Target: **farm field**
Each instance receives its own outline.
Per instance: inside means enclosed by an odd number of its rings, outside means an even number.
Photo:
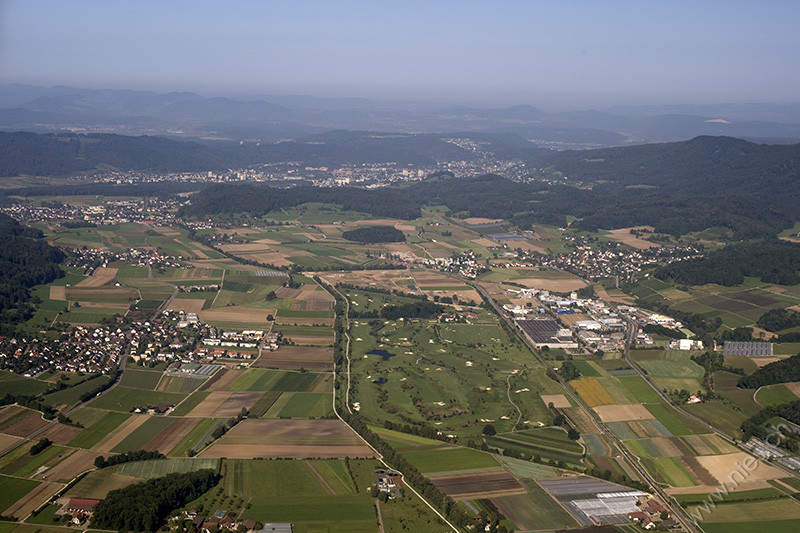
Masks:
[[[525,481],[524,486],[527,492],[525,494],[496,497],[490,499],[505,516],[522,530],[530,530],[568,528],[577,526],[577,522],[564,508],[536,483],[532,481]]]
[[[433,450],[409,451],[403,453],[404,457],[421,471],[426,474],[441,473],[455,471],[482,469],[500,469],[500,465],[494,457],[487,453],[467,448],[449,448]]]
[[[274,458],[304,458],[371,457],[373,453],[356,434],[337,420],[266,420],[246,419],[238,424],[221,438],[200,454],[203,458],[253,458],[257,457]]]

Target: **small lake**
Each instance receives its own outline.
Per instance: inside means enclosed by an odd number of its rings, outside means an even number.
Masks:
[[[378,378],[380,379],[374,380],[371,382],[374,384],[381,385],[387,382],[386,378],[382,377]]]
[[[368,354],[373,355],[379,355],[382,359],[383,361],[387,361],[387,360],[392,357],[396,355],[392,353],[382,349],[375,349],[368,352]]]

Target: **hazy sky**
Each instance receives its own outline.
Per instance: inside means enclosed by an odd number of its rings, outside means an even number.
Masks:
[[[800,1],[563,1],[386,1],[163,1],[0,0],[0,82],[102,88],[123,88],[198,92],[202,94],[309,94],[321,96],[360,96],[385,100],[434,100],[489,105],[524,103],[547,108],[632,103],[798,102],[800,89]]]

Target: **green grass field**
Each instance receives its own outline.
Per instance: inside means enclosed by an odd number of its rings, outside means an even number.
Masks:
[[[423,473],[427,474],[466,470],[499,467],[497,460],[491,455],[487,453],[467,448],[456,448],[452,449],[428,450],[402,452],[403,456]]]
[[[186,395],[173,393],[158,392],[121,386],[117,386],[112,389],[95,400],[91,402],[91,406],[97,408],[125,412],[130,412],[136,407],[146,407],[149,405],[163,403],[175,405],[183,399]]]
[[[106,383],[112,378],[104,375],[99,375],[88,380],[73,387],[71,387],[44,396],[46,403],[53,405],[62,405],[72,406],[78,403],[83,394],[94,391],[102,383]]]
[[[45,382],[25,377],[5,371],[0,371],[0,388],[4,393],[14,394],[37,395],[43,393],[51,386]]]
[[[251,407],[249,416],[254,417],[263,417],[267,412],[283,393],[276,391],[268,391]]]
[[[0,508],[5,510],[36,487],[38,487],[40,483],[36,481],[25,479],[15,478],[3,475],[0,475],[0,486],[2,486],[2,490],[0,490]]]
[[[155,390],[156,386],[161,378],[162,373],[157,371],[142,370],[133,368],[127,368],[123,373],[120,383],[121,386],[149,390]]]
[[[332,413],[332,400],[330,394],[318,393],[295,393],[279,413],[279,418],[317,418],[324,417]]]
[[[243,510],[242,517],[260,521],[291,522],[298,531],[318,531],[319,523],[326,524],[327,531],[335,532],[344,531],[364,532],[375,530],[374,507],[369,496],[362,491],[355,493],[353,480],[342,461],[330,461],[342,465],[326,465],[326,461],[260,461],[224,460],[222,469],[221,494],[217,490],[211,491],[190,506],[213,509],[226,508],[229,512]],[[250,502],[245,509],[243,504],[237,507],[234,497]]]
[[[793,393],[783,384],[778,384],[760,388],[756,393],[755,396],[756,401],[764,407],[797,401],[798,397]]]
[[[208,469],[217,470],[221,461],[218,459],[196,458],[169,458],[165,459],[137,461],[124,463],[118,467],[117,472],[119,474],[143,478],[151,478],[160,477],[172,473],[182,473],[191,472],[203,469]]]
[[[211,393],[208,391],[196,391],[187,397],[179,404],[177,404],[175,408],[169,415],[173,417],[178,416],[185,416],[205,399]]]
[[[736,438],[740,438],[740,425],[747,417],[746,413],[736,410],[721,402],[714,400],[709,402],[704,402],[700,404],[688,405],[684,407],[686,411],[703,420],[732,437]]]
[[[694,486],[699,484],[684,465],[680,461],[678,458],[670,457],[661,457],[663,458],[645,459],[644,462],[650,467],[649,470],[656,473],[666,483],[674,487],[681,487]]]
[[[503,506],[511,515],[506,517],[513,521],[520,530],[529,531],[542,529],[550,530],[575,527],[578,525],[576,521],[565,509],[534,481],[528,480],[523,482],[528,492],[527,494],[498,497],[491,500]]]
[[[445,445],[443,442],[415,435],[400,432],[379,427],[371,426],[370,429],[379,435],[390,444],[395,449],[401,452],[408,450],[420,449],[422,448],[427,449],[443,447]]]
[[[143,449],[147,443],[151,441],[162,431],[172,424],[177,422],[175,419],[167,417],[150,417],[131,434],[121,441],[112,451],[119,453]],[[160,450],[162,453],[168,450]]]
[[[106,436],[117,428],[131,416],[126,413],[106,413],[102,418],[84,430],[76,437],[70,441],[69,445],[79,448],[90,448],[99,442]]]
[[[184,457],[190,449],[195,449],[202,441],[203,437],[210,433],[218,421],[218,419],[210,418],[206,418],[199,421],[197,425],[191,429],[187,435],[171,450],[166,454],[172,457]]]

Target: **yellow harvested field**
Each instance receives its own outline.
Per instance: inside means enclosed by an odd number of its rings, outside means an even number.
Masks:
[[[653,247],[659,247],[660,245],[640,238],[630,233],[630,230],[636,228],[622,228],[609,231],[609,237],[637,249],[647,249]]]
[[[256,323],[268,326],[266,318],[268,314],[275,314],[275,309],[258,309],[235,306],[217,308],[200,312],[200,317],[203,322],[211,322],[215,321],[224,322]]]
[[[114,268],[98,267],[91,276],[83,280],[76,284],[76,287],[100,287],[111,281],[117,275],[118,269]]]
[[[142,425],[142,424],[151,417],[143,415],[134,414],[120,425],[114,432],[110,434],[103,440],[92,448],[102,452],[109,452]]]
[[[555,408],[568,408],[572,406],[569,401],[564,394],[554,394],[552,395],[541,395],[541,398],[545,405],[552,403]]]
[[[66,300],[66,286],[51,286],[50,291],[49,298],[52,300],[57,300],[62,301]]]
[[[243,408],[250,409],[261,397],[264,391],[211,391],[209,395],[188,414],[187,417],[200,417],[204,418],[211,417],[225,417],[238,415]]]
[[[742,477],[737,472],[745,473],[744,479],[750,481],[776,479],[787,476],[784,472],[762,461],[757,461],[745,452],[739,452],[722,455],[696,457],[697,462],[703,467],[720,483],[730,484],[732,479],[741,481]],[[753,468],[748,470],[747,466]]]
[[[652,419],[653,415],[641,404],[629,404],[625,405],[600,405],[593,408],[604,423]]]
[[[175,297],[169,305],[169,310],[178,312],[182,311],[186,313],[200,313],[204,304],[207,300],[203,299],[180,298]]]
[[[558,292],[571,292],[587,286],[587,283],[577,277],[562,279],[557,279],[537,278],[533,277],[529,278],[514,279],[514,283],[522,284],[537,289]]]
[[[611,405],[615,403],[613,399],[603,387],[597,379],[592,377],[584,377],[571,382],[572,386],[590,407],[594,407],[602,405]],[[652,414],[651,416],[647,418],[652,418]]]
[[[273,458],[305,458],[374,457],[373,451],[352,430],[339,420],[291,420],[245,419],[230,430],[210,447],[202,452],[198,457],[254,458],[258,457]]]

